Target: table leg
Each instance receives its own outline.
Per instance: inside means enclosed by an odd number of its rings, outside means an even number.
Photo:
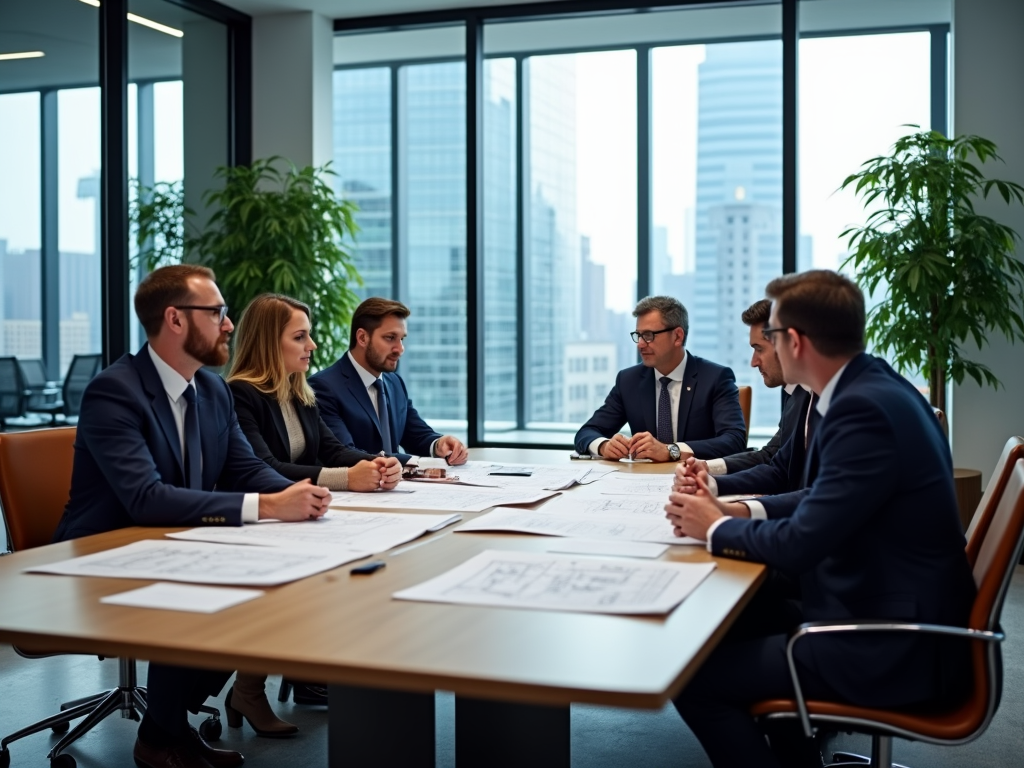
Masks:
[[[328,765],[332,768],[373,765],[377,768],[415,768],[435,765],[435,731],[434,694],[410,693],[361,687],[329,686]]]
[[[456,697],[455,703],[455,716],[456,764],[458,768],[519,768],[524,765],[550,767],[561,766],[567,768],[570,764],[570,708],[527,705]]]

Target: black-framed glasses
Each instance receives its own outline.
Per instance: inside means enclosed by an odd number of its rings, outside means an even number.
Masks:
[[[796,331],[799,335],[806,335],[798,328],[791,326],[782,326],[774,328],[766,327],[761,328],[763,336],[772,341],[772,335],[776,333],[792,330]]]
[[[638,343],[641,339],[648,344],[652,343],[657,335],[675,330],[679,326],[675,326],[656,331],[635,331],[630,333],[630,336],[634,343]]]
[[[174,308],[181,310],[204,310],[219,313],[218,318],[218,325],[222,325],[229,311],[228,305],[179,305]]]

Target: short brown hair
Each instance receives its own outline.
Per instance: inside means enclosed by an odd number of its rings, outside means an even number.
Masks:
[[[771,301],[767,299],[762,299],[757,301],[745,310],[741,316],[742,322],[749,327],[759,326],[763,326],[769,322]]]
[[[351,320],[350,343],[350,348],[355,348],[357,344],[357,331],[362,329],[372,336],[373,332],[381,325],[386,317],[393,315],[401,319],[407,319],[411,313],[407,306],[400,302],[379,297],[371,297],[362,302],[356,309]]]
[[[136,314],[149,339],[158,336],[163,323],[164,312],[168,307],[189,303],[192,294],[188,284],[189,279],[197,276],[215,281],[214,271],[206,267],[192,264],[177,264],[159,268],[145,276],[138,286],[134,298],[134,306]]]
[[[681,328],[684,332],[684,346],[688,336],[689,326],[688,313],[685,307],[678,299],[668,296],[648,296],[638,302],[632,314],[636,318],[653,311],[658,311],[668,328]]]
[[[786,275],[773,280],[766,286],[766,295],[776,303],[776,315],[781,326],[792,328],[808,337],[819,353],[827,357],[836,357],[864,351],[865,307],[863,293],[855,283],[839,273],[828,270],[812,270],[806,272]]]
[[[309,307],[302,302],[284,295],[267,293],[255,297],[242,313],[236,333],[234,356],[227,381],[238,380],[247,382],[264,394],[274,394],[279,402],[283,404],[294,398],[306,405],[313,405],[316,399],[302,372],[287,373],[281,349],[281,337],[292,317],[294,310],[300,310],[310,317]]]

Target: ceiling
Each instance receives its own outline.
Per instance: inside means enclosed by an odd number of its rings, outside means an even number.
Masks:
[[[522,4],[529,2],[550,2],[554,0],[218,0],[223,4],[253,16],[294,11],[313,11],[333,19],[448,9],[467,9],[485,6]]]

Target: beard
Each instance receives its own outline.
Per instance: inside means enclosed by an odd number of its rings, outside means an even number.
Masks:
[[[398,359],[391,360],[387,355],[379,355],[370,345],[366,350],[366,360],[371,369],[379,374],[385,372],[393,372],[397,369]]]
[[[225,365],[230,357],[227,343],[229,333],[221,333],[215,341],[207,341],[200,333],[196,325],[190,323],[188,332],[183,347],[185,352],[205,366],[218,367]]]

